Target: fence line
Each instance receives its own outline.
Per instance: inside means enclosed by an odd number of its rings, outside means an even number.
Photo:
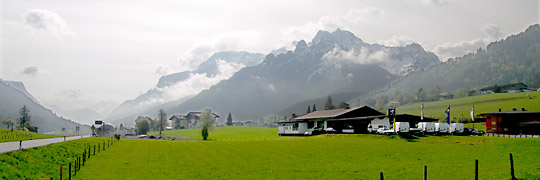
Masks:
[[[514,162],[512,153],[509,153],[510,161],[510,176],[512,180],[517,180],[516,176],[515,178],[514,166]],[[475,163],[474,164],[475,168],[474,175],[474,179],[477,180],[479,179],[479,163],[478,159],[475,159]],[[424,178],[422,179],[427,180],[428,178],[427,165],[425,165],[424,168],[423,176]],[[380,172],[380,179],[383,180],[384,180],[384,177],[383,172]],[[440,179],[444,179],[442,178],[437,178]]]
[[[87,160],[91,158],[91,153],[90,153],[92,145],[89,145],[87,153],[86,148],[83,149],[84,153],[81,153],[81,157],[80,158],[77,154],[76,156],[72,156],[68,162],[68,172],[67,170],[68,175],[68,179],[71,180],[72,174],[73,171],[73,176],[77,175],[77,171],[80,171],[82,166],[84,166]],[[60,164],[60,172],[59,176],[60,180],[63,180],[64,174],[64,170],[62,169],[66,166]],[[111,145],[116,141],[116,142],[120,140],[121,139],[118,139],[112,138],[107,140],[107,142],[108,146],[110,142],[110,146]],[[94,149],[92,157],[96,155],[96,144],[94,144]],[[100,152],[101,146],[100,148],[101,142],[99,142],[98,144],[97,142],[98,148],[98,153]],[[103,151],[105,151],[106,150],[105,145],[105,140],[103,140]],[[72,162],[74,168],[72,169]],[[49,178],[53,180],[53,177]]]

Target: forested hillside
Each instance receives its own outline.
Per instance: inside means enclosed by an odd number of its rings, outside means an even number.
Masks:
[[[378,107],[383,106],[391,100],[400,102],[402,105],[413,102],[438,100],[439,93],[444,92],[448,92],[454,95],[454,97],[462,97],[477,94],[479,89],[487,86],[500,85],[512,83],[522,82],[530,87],[536,88],[540,87],[540,25],[536,24],[531,26],[521,33],[510,36],[500,41],[490,43],[486,49],[479,49],[474,53],[451,59],[444,63],[438,64],[433,66],[427,70],[411,73],[394,83],[386,90],[374,93],[357,98],[352,101],[354,105],[366,104]]]
[[[453,59],[441,64],[433,66],[428,70],[410,74],[399,81],[391,87],[391,91],[398,91],[416,92],[420,88],[428,89],[439,85],[441,91],[453,91],[462,88],[473,89],[496,84],[504,84],[522,82],[531,87],[540,87],[540,26],[537,24],[531,26],[524,32],[510,36],[501,41],[490,43],[486,49],[478,49],[477,52]]]

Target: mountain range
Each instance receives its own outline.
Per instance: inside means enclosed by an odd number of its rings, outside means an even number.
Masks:
[[[452,58],[445,62],[435,65],[428,69],[408,74],[384,91],[374,96],[378,96],[385,95],[390,97],[397,92],[417,93],[419,88],[428,89],[438,86],[442,92],[452,92],[461,89],[468,91],[478,90],[483,87],[521,82],[531,87],[540,87],[540,25],[536,24],[530,26],[523,32],[508,37],[499,41],[490,43],[485,49],[479,48],[476,52],[465,55],[461,57]]]
[[[173,103],[169,103],[165,106],[157,106],[138,115],[155,116],[159,107],[170,114],[185,114],[190,111],[200,111],[206,108],[210,108],[218,114],[232,113],[236,120],[244,121],[251,120],[258,120],[268,115],[272,115],[277,112],[298,102],[315,98],[325,97],[330,94],[339,93],[351,93],[355,94],[367,92],[386,87],[389,83],[406,74],[428,68],[440,62],[436,55],[423,49],[420,45],[415,43],[400,47],[391,47],[375,44],[366,43],[352,33],[338,29],[333,32],[321,31],[308,43],[303,40],[298,41],[294,50],[281,53],[269,53],[260,64],[246,67],[241,69],[228,79],[224,80],[186,100]],[[185,79],[185,71],[162,77],[159,84],[171,84],[176,79]],[[133,124],[134,117],[118,119],[115,123]]]
[[[112,111],[105,119],[105,121],[117,124],[123,123],[124,125],[133,126],[132,120],[142,114],[147,116],[151,116],[161,108],[166,108],[168,104],[179,104],[222,80],[227,79],[242,68],[260,64],[264,58],[263,54],[256,53],[228,51],[226,52],[218,52],[209,57],[207,60],[200,64],[196,70],[192,71],[187,71],[169,74],[161,77],[156,86],[145,93],[132,100],[128,100],[123,103]],[[126,119],[124,122],[122,119]]]
[[[30,111],[32,125],[39,127],[38,132],[45,133],[53,132],[57,134],[61,134],[61,128],[66,128],[68,134],[75,132],[75,127],[80,125],[80,132],[88,134],[90,133],[90,127],[59,116],[50,109],[42,105],[27,91],[22,82],[6,81],[0,79],[0,99],[3,101],[0,104],[0,120],[6,120],[10,118],[16,120],[19,116],[19,111],[25,104]]]
[[[485,49],[480,48],[476,52],[441,62],[436,55],[423,49],[421,45],[416,43],[395,47],[366,43],[350,32],[338,29],[333,32],[319,31],[309,43],[303,40],[298,41],[294,50],[278,49],[266,55],[246,52],[218,52],[210,57],[195,70],[169,74],[161,77],[154,88],[136,98],[123,103],[105,118],[105,122],[111,122],[116,125],[133,126],[135,118],[140,115],[155,117],[159,109],[164,109],[169,116],[176,114],[185,114],[191,111],[201,111],[205,108],[210,108],[219,115],[224,116],[230,112],[236,121],[258,120],[268,116],[279,116],[305,113],[308,105],[316,104],[319,110],[323,109],[325,98],[331,95],[336,106],[341,102],[348,102],[354,105],[365,104],[364,99],[379,96],[392,96],[397,92],[415,93],[420,88],[428,89],[437,86],[443,91],[453,91],[459,89],[473,90],[485,86],[521,82],[533,87],[540,87],[540,70],[540,26],[536,23],[523,32],[489,44]],[[33,104],[31,109],[53,120],[56,127],[66,124],[77,124],[54,114],[51,110],[43,106],[25,90],[23,83],[3,81],[0,85],[2,96],[12,104],[1,103],[0,119],[17,117],[18,108],[24,104]],[[39,124],[41,120],[36,119],[36,123],[43,127],[48,125]],[[217,121],[224,122],[223,118]]]

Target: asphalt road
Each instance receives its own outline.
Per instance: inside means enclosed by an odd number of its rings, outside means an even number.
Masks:
[[[63,137],[59,138],[41,139],[34,140],[30,140],[22,141],[22,149],[26,149],[34,147],[42,146],[55,143],[62,142],[64,141]],[[19,150],[19,146],[20,142],[16,141],[17,142],[10,142],[0,143],[0,154],[2,153]],[[66,141],[73,140],[90,137],[89,135],[83,135],[82,137],[80,136],[76,136],[66,137],[65,140]]]

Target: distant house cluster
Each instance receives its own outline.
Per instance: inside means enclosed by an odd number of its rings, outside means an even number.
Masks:
[[[169,118],[169,120],[171,120],[173,125],[174,125],[173,129],[184,129],[195,128],[199,128],[197,124],[199,120],[202,113],[203,112],[190,112],[185,115],[174,115]],[[220,116],[214,113],[212,113],[215,118],[219,118]]]
[[[538,89],[529,87],[523,83],[518,83],[508,84],[497,86],[499,85],[490,86],[479,89],[480,93],[483,94],[502,93],[511,93],[526,92],[535,91]]]

